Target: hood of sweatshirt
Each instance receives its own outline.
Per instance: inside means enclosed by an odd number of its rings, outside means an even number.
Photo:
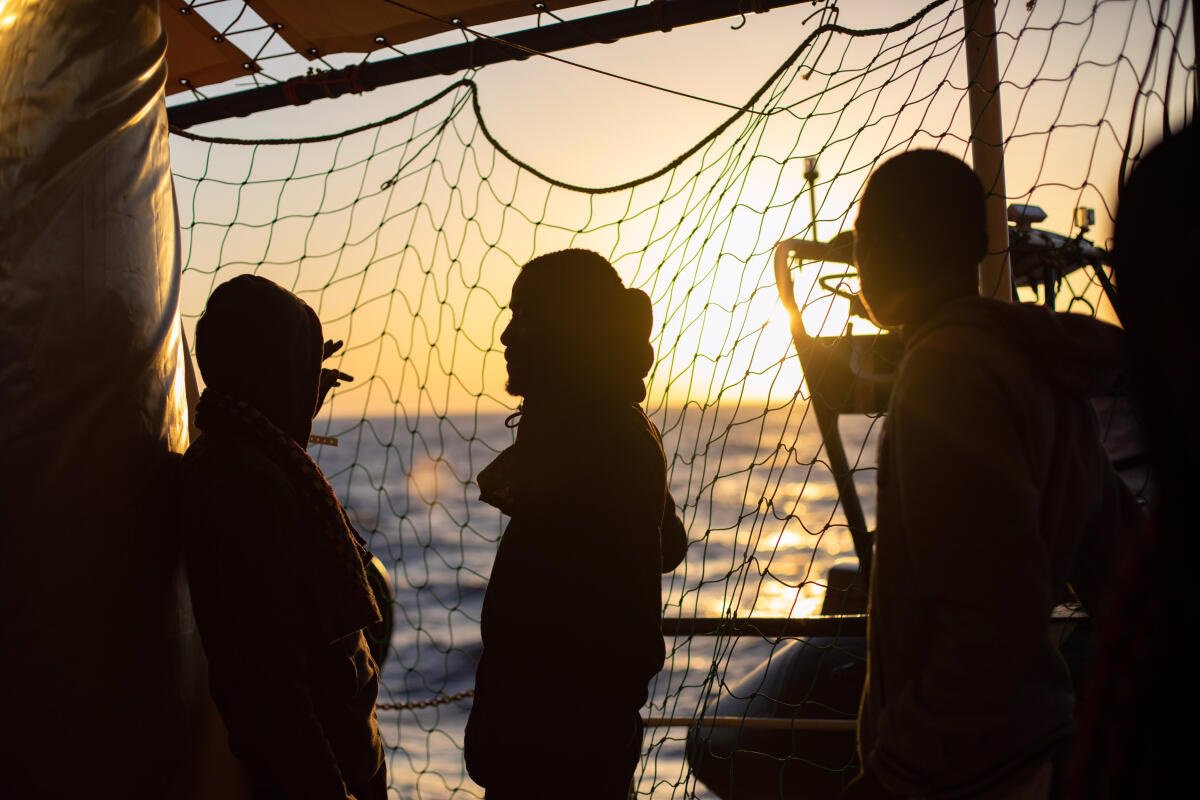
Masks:
[[[307,445],[317,397],[323,351],[321,323],[312,309],[292,293],[259,276],[243,275],[222,284],[213,293],[197,326],[196,356],[201,373],[208,387],[251,405],[302,447]]]
[[[906,332],[907,347],[912,347],[932,333],[949,327],[962,328],[994,338],[999,346],[1006,346],[1023,355],[1038,373],[1054,385],[1076,396],[1089,397],[1107,393],[1121,382],[1128,364],[1128,350],[1124,331],[1119,327],[1080,314],[1052,311],[1040,305],[1004,302],[984,297],[964,297],[948,303],[930,319]]]

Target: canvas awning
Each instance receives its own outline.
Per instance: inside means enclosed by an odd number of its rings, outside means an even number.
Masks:
[[[332,5],[325,0],[247,0],[248,5],[269,24],[282,24],[278,34],[296,51],[311,58],[341,52],[367,53],[388,45],[398,45],[451,30],[442,20],[460,20],[465,25],[470,26],[536,14],[538,5],[553,10],[582,5],[596,0],[550,0],[541,4],[528,0],[397,0],[398,4],[382,0],[344,0]]]
[[[463,25],[472,26],[536,14],[539,6],[553,10],[582,5],[595,0],[551,0],[541,4],[526,0],[396,0],[413,11],[384,0],[339,0],[336,4],[323,0],[246,0],[246,4],[276,31],[291,48],[310,59],[341,52],[367,53],[389,45],[399,45],[453,29],[442,20],[461,20]],[[261,69],[252,58],[226,39],[184,0],[161,0],[161,10],[168,37],[168,93],[219,83]]]
[[[168,43],[167,55],[168,71],[166,90],[168,94],[214,84],[259,71],[258,65],[235,45],[226,39],[183,0],[160,0],[160,11]]]

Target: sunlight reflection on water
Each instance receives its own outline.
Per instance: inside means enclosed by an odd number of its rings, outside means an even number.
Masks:
[[[479,501],[473,475],[513,440],[500,414],[423,419],[413,431],[396,431],[390,420],[341,422],[342,447],[320,449],[318,459],[373,550],[390,569],[396,588],[396,626],[383,676],[381,702],[407,702],[470,689],[480,648],[478,622],[487,577],[506,518]],[[670,484],[690,539],[685,563],[662,580],[666,616],[809,616],[820,612],[829,566],[855,554],[817,432],[810,418],[743,408],[665,409],[652,416],[661,429],[671,465]],[[390,749],[394,797],[479,797],[483,793],[466,777],[461,760],[462,733],[470,700],[435,708],[380,714],[383,734]],[[754,669],[770,651],[770,643],[756,638],[667,638],[668,662],[653,684],[647,715],[691,716],[705,700],[714,677],[731,683]],[[672,796],[672,785],[686,777],[683,728],[647,731],[642,796]],[[869,517],[873,517],[875,432],[870,420],[847,419],[842,426],[848,452],[865,469],[856,478]],[[531,713],[545,714],[547,731],[567,733],[578,721],[561,718],[570,698],[530,698]],[[547,602],[572,593],[573,577],[565,574],[558,586],[547,588]],[[474,438],[456,435],[456,431],[475,431]],[[373,433],[391,429],[386,439]]]

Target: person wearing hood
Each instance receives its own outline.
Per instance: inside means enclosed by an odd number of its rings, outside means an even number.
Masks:
[[[647,684],[663,665],[661,576],[684,558],[687,540],[667,488],[666,465],[659,433],[638,405],[645,396],[644,378],[653,364],[651,304],[643,291],[625,288],[613,267],[596,252],[567,249],[536,258],[522,268],[511,292],[512,320],[502,334],[508,373],[507,391],[522,398],[516,440],[477,476],[482,498],[511,518],[500,541],[483,604],[481,623],[482,650],[464,746],[467,770],[491,800],[557,798],[625,800],[641,753],[642,723],[639,712],[648,697]]]
[[[1196,528],[1193,494],[1200,483],[1200,431],[1194,423],[1195,392],[1187,376],[1200,372],[1200,358],[1192,346],[1194,305],[1200,285],[1196,272],[1200,199],[1190,188],[1200,183],[1200,128],[1193,122],[1140,156],[1122,188],[1114,230],[1113,267],[1119,292],[1119,313],[1133,352],[1130,392],[1145,428],[1149,464],[1156,490],[1147,504],[1149,519],[1122,554],[1112,604],[1093,646],[1076,750],[1068,764],[1067,797],[1073,800],[1173,796],[1191,782],[1192,736],[1179,734],[1180,720],[1190,717],[1197,703],[1190,691],[1193,644],[1188,633],[1195,624],[1193,539]]]
[[[1074,693],[1068,669],[1049,634],[1054,606],[1074,598],[1096,612],[1116,539],[1139,516],[1134,499],[1109,464],[1088,397],[1114,387],[1126,362],[1123,331],[1088,317],[979,297],[977,268],[986,251],[985,190],[964,162],[939,151],[917,149],[881,164],[868,181],[857,218],[855,252],[864,304],[880,327],[900,328],[906,344],[885,420],[879,457],[877,523],[869,584],[868,673],[859,718],[860,775],[843,791],[843,798],[1047,798],[1054,780],[1054,763],[1073,729]]]
[[[211,694],[227,730],[230,749],[243,766],[255,800],[343,799],[385,800],[387,779],[375,708],[379,674],[361,631],[381,618],[364,570],[370,554],[347,522],[337,498],[306,450],[315,411],[332,385],[350,377],[320,366],[338,345],[323,341],[321,325],[314,311],[299,298],[264,278],[245,274],[216,288],[196,329],[196,358],[206,386],[198,404],[196,424],[203,433],[186,452],[180,467],[181,528],[194,614],[207,657]]]

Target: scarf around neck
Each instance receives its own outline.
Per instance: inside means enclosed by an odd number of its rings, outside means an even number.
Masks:
[[[302,447],[250,404],[207,388],[198,401],[196,424],[204,432],[220,431],[234,435],[257,449],[282,471],[301,503],[308,530],[298,531],[290,544],[298,558],[303,578],[316,598],[316,631],[321,643],[331,643],[379,621],[381,616],[366,576],[364,562],[371,557],[364,543],[349,524],[339,500],[316,464]]]
[[[592,472],[589,466],[596,456],[588,450],[600,441],[609,441],[620,430],[644,428],[662,452],[657,432],[636,404],[583,405],[561,408],[525,404],[519,413],[516,441],[479,472],[476,479],[480,492],[480,499],[509,516],[521,513],[523,509],[535,508],[547,498],[567,492],[580,476]],[[604,490],[596,485],[576,488],[595,492]]]

